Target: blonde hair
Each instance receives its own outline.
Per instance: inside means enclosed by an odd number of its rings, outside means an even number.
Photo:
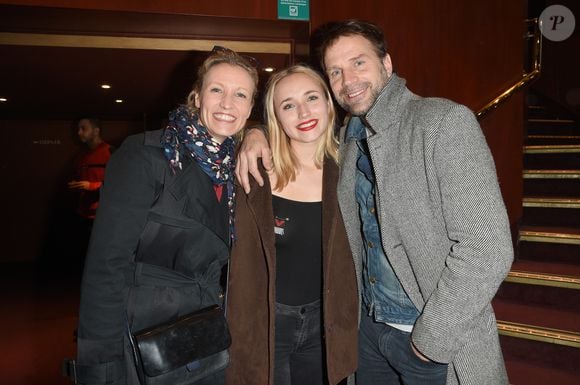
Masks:
[[[323,78],[313,69],[303,64],[299,64],[287,68],[276,73],[270,78],[268,82],[264,100],[264,107],[270,145],[273,161],[273,171],[277,177],[276,184],[273,188],[278,191],[282,189],[291,181],[296,180],[296,173],[299,163],[292,150],[289,139],[279,122],[276,115],[276,110],[274,102],[274,95],[276,88],[280,81],[289,76],[295,74],[303,74],[313,79],[320,86],[324,93],[328,106],[329,113],[327,126],[322,138],[319,142],[315,155],[315,165],[321,169],[325,157],[331,158],[338,163],[338,142],[334,134],[335,120],[336,115],[330,92]]]
[[[187,98],[186,106],[192,113],[196,113],[198,109],[196,108],[195,103],[196,95],[200,95],[205,77],[211,68],[220,64],[228,64],[233,66],[237,66],[245,70],[251,78],[254,84],[254,90],[252,96],[252,105],[256,95],[259,79],[257,70],[247,57],[241,55],[229,49],[221,47],[214,47],[214,49],[201,65],[198,70],[197,77],[192,89]]]

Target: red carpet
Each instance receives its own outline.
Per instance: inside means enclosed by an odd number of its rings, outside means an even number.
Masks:
[[[2,277],[0,288],[3,296],[2,303],[2,315],[0,319],[0,336],[1,346],[0,373],[2,373],[2,385],[68,385],[72,383],[60,374],[61,361],[66,357],[74,357],[75,351],[74,336],[77,320],[79,290],[78,278],[70,275],[64,277],[56,277],[52,280],[39,277],[33,266],[2,267]],[[42,272],[42,276],[47,277],[49,272]]]

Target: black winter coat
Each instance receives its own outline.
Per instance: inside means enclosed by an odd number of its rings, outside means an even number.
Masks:
[[[82,285],[78,332],[78,364],[88,366],[84,374],[88,384],[137,384],[137,380],[127,338],[127,325],[135,332],[201,308],[220,303],[220,276],[229,254],[229,232],[225,198],[218,202],[210,179],[193,160],[184,161],[182,170],[172,171],[160,145],[162,130],[130,136],[113,155],[108,164],[100,202],[87,255]]]

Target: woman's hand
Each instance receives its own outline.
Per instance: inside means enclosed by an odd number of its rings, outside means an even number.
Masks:
[[[249,175],[251,174],[260,186],[264,186],[264,182],[258,168],[258,158],[262,158],[262,164],[269,171],[272,167],[272,162],[271,153],[268,142],[263,131],[259,128],[250,128],[246,134],[238,152],[235,173],[238,180],[246,193],[250,193],[250,184]]]

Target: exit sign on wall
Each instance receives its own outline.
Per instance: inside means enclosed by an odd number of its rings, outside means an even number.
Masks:
[[[278,19],[303,20],[309,21],[309,0],[278,0]]]

